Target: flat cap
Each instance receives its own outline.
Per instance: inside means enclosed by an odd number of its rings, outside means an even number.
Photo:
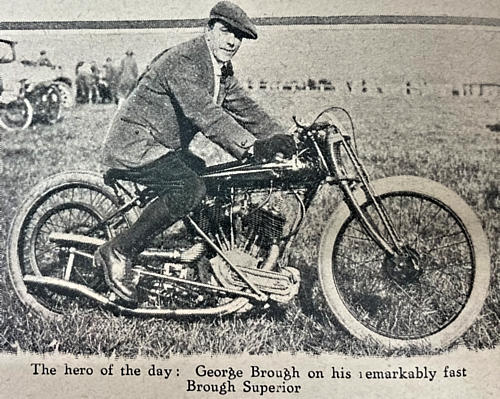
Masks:
[[[241,32],[243,37],[250,39],[258,39],[256,27],[244,11],[237,5],[229,1],[219,1],[211,10],[209,20],[220,20],[228,24],[232,27]]]

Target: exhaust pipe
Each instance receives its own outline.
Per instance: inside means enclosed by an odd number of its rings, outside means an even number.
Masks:
[[[178,317],[199,316],[222,315],[228,314],[236,311],[248,304],[249,298],[238,297],[227,303],[217,307],[190,309],[169,309],[147,308],[131,308],[115,303],[108,298],[83,285],[68,281],[52,277],[25,275],[24,282],[28,285],[48,288],[70,296],[80,295],[88,298],[95,302],[100,306],[104,308],[120,314],[137,316],[158,317]]]

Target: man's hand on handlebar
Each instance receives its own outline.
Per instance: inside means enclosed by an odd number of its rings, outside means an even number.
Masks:
[[[257,161],[262,162],[271,160],[279,154],[282,154],[284,158],[291,158],[296,152],[296,144],[292,136],[285,134],[277,134],[267,138],[256,140],[253,146],[253,158]]]

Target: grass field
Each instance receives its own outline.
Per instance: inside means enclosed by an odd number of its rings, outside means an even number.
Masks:
[[[478,214],[489,239],[493,272],[488,299],[479,319],[457,343],[473,349],[491,348],[497,345],[500,338],[499,238],[500,234],[498,181],[499,135],[485,127],[500,122],[499,99],[415,97],[340,97],[325,93],[256,93],[266,110],[288,125],[293,114],[304,115],[334,104],[348,109],[355,122],[359,151],[373,178],[402,174],[418,175],[439,181],[459,193]],[[314,276],[303,288],[313,286],[312,291],[302,291],[299,299],[288,305],[238,316],[189,320],[149,320],[120,317],[98,310],[66,314],[61,321],[46,322],[28,311],[19,303],[8,283],[4,252],[0,256],[0,348],[4,351],[23,350],[39,352],[59,351],[74,354],[96,354],[128,356],[143,355],[165,357],[175,354],[211,353],[215,354],[292,352],[321,353],[331,352],[352,355],[391,355],[395,353],[358,341],[343,330],[328,312],[314,283]],[[85,105],[66,112],[64,120],[54,126],[38,125],[27,130],[13,133],[1,132],[2,183],[0,198],[0,237],[5,243],[10,222],[25,193],[36,183],[50,174],[71,169],[99,170],[99,155],[106,128],[114,110],[112,105]],[[324,189],[313,205],[292,252],[293,263],[312,277],[317,264],[317,246],[325,219],[335,207],[338,196]]]

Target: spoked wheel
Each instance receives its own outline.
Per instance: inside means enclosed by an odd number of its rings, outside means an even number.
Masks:
[[[0,127],[7,131],[20,130],[26,129],[31,124],[33,117],[33,109],[28,99],[19,99],[8,104],[4,105],[0,109]]]
[[[58,278],[71,282],[85,285],[97,291],[107,289],[102,279],[101,272],[94,267],[92,257],[76,253],[74,248],[66,247],[57,244],[50,239],[52,233],[67,233],[78,234],[108,240],[113,234],[113,229],[100,223],[104,217],[117,209],[117,204],[112,192],[105,187],[100,176],[88,173],[72,172],[53,176],[35,187],[21,206],[15,217],[9,233],[8,244],[8,267],[10,279],[19,298],[26,305],[46,317],[52,317],[76,303],[76,298],[58,294],[44,287],[28,287],[25,283],[24,277],[28,275]],[[87,251],[90,256],[93,251]]]
[[[448,189],[433,181],[409,176],[401,176],[375,181],[373,185],[379,200],[389,217],[400,240],[401,253],[389,255],[367,234],[364,228],[346,205],[342,205],[330,219],[321,241],[319,263],[320,280],[328,305],[342,324],[354,335],[363,340],[373,340],[387,347],[398,348],[421,346],[440,348],[447,346],[463,334],[476,319],[487,295],[490,275],[490,264],[487,241],[479,221],[473,212],[461,198]],[[357,192],[356,197],[370,220],[387,240],[388,234],[377,217],[374,204],[367,200],[362,192]]]

